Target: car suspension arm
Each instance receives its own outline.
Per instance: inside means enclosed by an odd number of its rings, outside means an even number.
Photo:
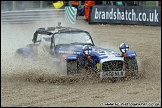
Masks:
[[[56,29],[60,29],[65,28],[67,27],[62,27],[61,24],[61,22],[58,22],[58,26],[54,27],[41,28],[37,29],[35,33],[34,34],[32,41],[35,45],[36,42],[40,42],[40,40],[37,41],[37,37],[39,33],[40,34],[52,35],[53,33],[49,31],[54,31]]]

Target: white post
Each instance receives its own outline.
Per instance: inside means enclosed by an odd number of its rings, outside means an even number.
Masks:
[[[69,6],[72,6],[72,1],[69,1]]]
[[[158,6],[158,1],[156,1],[156,6]]]
[[[78,6],[81,7],[81,1],[78,1]]]
[[[102,4],[105,5],[106,5],[106,1],[102,1]]]
[[[42,10],[43,5],[43,1],[40,1],[40,7]]]
[[[16,10],[16,1],[13,1],[13,5],[12,8],[13,6],[12,10]]]
[[[110,1],[111,6],[113,6],[113,1]]]

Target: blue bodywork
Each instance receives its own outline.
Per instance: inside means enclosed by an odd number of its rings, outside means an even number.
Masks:
[[[128,51],[126,52],[127,58],[131,58],[137,56],[135,51]]]
[[[100,72],[101,71],[103,71],[102,68],[102,66],[106,69],[105,67],[112,68],[108,66],[111,66],[117,68],[118,68],[119,66],[120,70],[119,71],[123,71],[123,63],[125,59],[123,55],[113,50],[109,49],[107,49],[95,46],[89,32],[77,29],[63,27],[59,26],[60,27],[49,27],[48,29],[42,28],[40,28],[35,32],[32,40],[34,44],[42,41],[37,40],[38,33],[39,34],[43,34],[50,35],[51,37],[50,41],[51,40],[49,48],[50,48],[50,54],[55,56],[55,58],[60,58],[66,61],[77,61],[77,65],[81,66],[90,67],[95,70],[100,70],[96,68],[98,65],[102,65],[101,68]],[[69,36],[73,36],[72,33],[77,35],[78,37],[77,33],[83,33],[84,31],[85,37],[86,40],[88,35],[88,40],[91,40],[91,43],[82,41],[81,42],[75,41],[71,43],[69,41],[68,45],[65,41],[65,43],[57,44],[55,42],[55,35],[58,39],[61,33],[65,34],[62,36],[67,36],[66,33],[71,35],[67,35]],[[136,55],[135,51],[132,51],[126,50],[130,47],[126,44],[123,44],[123,46],[119,47],[122,53],[126,53],[126,57],[128,58],[132,58],[136,56]],[[30,48],[20,48],[16,51],[19,52],[20,52],[25,56],[23,57],[28,57],[33,51],[33,49],[29,47]],[[55,30],[56,28],[60,31],[53,33],[49,31],[53,29]],[[115,62],[113,65],[112,61],[116,61]],[[73,39],[73,37],[72,37],[68,39]],[[110,63],[109,65],[107,62],[107,61]],[[64,37],[63,40],[66,40]],[[104,63],[104,67],[102,64]],[[124,52],[123,50],[124,48]],[[115,71],[117,70],[118,71],[117,69]]]
[[[122,55],[112,50],[99,47],[95,46],[91,46],[92,48],[92,53],[88,56],[91,56],[91,59],[89,60],[87,59],[85,54],[84,54],[82,49],[83,47],[83,45],[72,45],[68,46],[60,46],[56,48],[56,56],[64,55],[66,56],[66,60],[68,61],[72,60],[76,60],[78,61],[78,65],[83,65],[87,64],[87,62],[93,65],[94,66],[98,63],[99,63],[101,59],[110,58],[113,56],[114,57],[118,57],[123,58]],[[132,52],[131,55],[132,57]]]

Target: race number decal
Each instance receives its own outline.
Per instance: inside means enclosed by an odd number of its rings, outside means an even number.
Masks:
[[[101,55],[106,55],[105,50],[100,49],[96,49],[93,51]]]

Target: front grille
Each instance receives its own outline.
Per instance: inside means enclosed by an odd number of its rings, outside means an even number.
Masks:
[[[114,61],[109,61],[103,62],[102,66],[102,70],[105,71],[121,71],[123,68],[123,61],[117,60],[112,60]]]

